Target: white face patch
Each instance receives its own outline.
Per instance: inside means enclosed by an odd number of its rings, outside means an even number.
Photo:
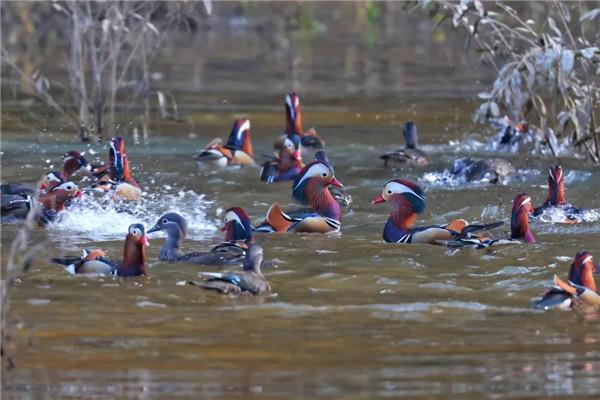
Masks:
[[[51,181],[60,182],[61,180],[57,175],[53,173],[48,173],[46,177],[48,181]]]
[[[298,184],[293,188],[295,189],[301,185],[303,181],[315,177],[319,176],[324,178],[331,175],[331,170],[324,164],[319,162],[312,165],[306,172],[298,182]]]
[[[552,168],[550,168],[549,171],[549,175],[552,180],[556,182],[559,182],[561,180],[562,176],[562,168],[558,169],[559,173],[558,177],[555,181],[553,174],[552,173]]]
[[[391,181],[387,183],[384,188],[382,195],[386,199],[390,196],[394,194],[409,193],[419,198],[424,201],[424,199],[422,195],[417,194],[414,190],[407,186],[398,182]]]
[[[235,212],[231,211],[230,211],[226,213],[224,220],[225,224],[232,221],[237,221],[243,228],[244,226],[240,218]]]
[[[137,236],[141,236],[142,233],[140,229],[134,226],[129,229],[129,233],[137,237]]]
[[[64,190],[69,192],[73,192],[78,190],[78,186],[73,182],[66,182],[54,188],[53,191],[60,190]]]
[[[285,139],[284,140],[284,146],[289,149],[289,150],[294,151],[295,147],[294,143],[289,139],[287,138]]]
[[[244,123],[240,125],[240,126],[237,131],[236,136],[240,141],[242,138],[242,136],[245,131],[250,129],[250,121],[246,119]]]
[[[583,265],[587,264],[587,263],[592,261],[592,255],[590,255],[586,257],[582,262],[582,264],[585,264]]]

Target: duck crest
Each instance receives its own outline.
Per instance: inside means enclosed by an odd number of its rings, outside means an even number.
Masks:
[[[250,133],[250,121],[245,118],[240,119],[236,119],[234,122],[231,133],[229,137],[226,145],[229,149],[234,150],[241,150],[245,153],[252,157],[253,157],[253,150],[251,142]]]
[[[548,198],[546,202],[547,204],[551,204],[555,206],[567,203],[565,198],[564,189],[564,179],[562,167],[559,164],[550,168],[548,178],[549,191]]]
[[[243,240],[247,243],[253,242],[252,227],[250,219],[246,211],[240,207],[232,207],[226,211],[226,215],[231,212],[235,213],[239,220],[233,219],[227,222],[225,226],[225,241],[236,241]]]
[[[596,272],[596,268],[592,261],[592,254],[586,251],[582,251],[577,253],[574,261],[571,265],[568,278],[571,283],[584,286],[594,291],[598,291],[593,274]]]
[[[286,107],[286,131],[285,133],[289,136],[294,135],[292,134],[302,135],[303,131],[302,128],[300,103],[298,95],[294,92],[291,92],[286,95],[285,109]]]

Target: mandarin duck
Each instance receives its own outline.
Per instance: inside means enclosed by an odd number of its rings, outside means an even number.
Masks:
[[[74,199],[82,196],[81,192],[76,184],[72,182],[65,182],[58,185],[54,186],[47,192],[39,192],[37,198],[27,193],[11,194],[2,194],[1,215],[3,220],[18,219],[23,219],[27,217],[30,211],[34,211],[34,219],[41,225],[54,221],[60,212],[65,210],[68,205]]]
[[[244,209],[238,207],[234,207],[227,210],[224,218],[225,224],[221,229],[225,234],[225,242],[215,246],[209,252],[196,252],[184,254],[181,250],[181,245],[187,234],[187,223],[181,215],[171,212],[164,214],[147,233],[162,231],[167,235],[165,243],[160,251],[159,261],[182,262],[193,264],[212,265],[231,265],[242,264],[248,245],[253,242],[252,233],[252,226],[248,215]]]
[[[418,146],[417,129],[415,123],[410,120],[403,125],[403,133],[406,145],[404,148],[400,148],[394,151],[386,153],[379,157],[384,160],[385,166],[390,166],[406,165],[419,166],[419,167],[427,165],[429,161],[425,153],[416,147]]]
[[[116,201],[122,200],[129,201],[134,201],[141,200],[142,194],[140,186],[132,176],[125,146],[125,140],[121,137],[111,138],[109,150],[109,159],[108,164],[99,166],[92,169],[92,173],[97,180],[93,187],[97,189],[112,193],[112,198]]]
[[[299,97],[295,92],[291,92],[286,95],[285,100],[286,122],[286,128],[283,136],[274,143],[274,148],[279,151],[284,145],[284,141],[285,137],[290,138],[295,135],[299,136],[302,145],[306,147],[317,148],[321,148],[325,147],[325,141],[319,136],[314,128],[311,128],[305,132],[302,127],[302,117]]]
[[[294,181],[292,188],[292,197],[302,205],[307,205],[311,209],[305,209],[294,212],[284,212],[279,203],[273,204],[267,212],[266,220],[254,230],[261,232],[311,232],[326,233],[339,231],[341,226],[341,208],[328,189],[329,185],[344,187],[335,177],[330,165],[322,161],[313,161],[305,166]]]
[[[206,280],[196,281],[188,281],[188,284],[210,290],[214,290],[222,294],[239,295],[258,295],[269,294],[271,291],[271,286],[264,276],[261,271],[261,266],[263,258],[263,248],[257,244],[250,244],[246,253],[243,263],[243,271],[235,273],[221,273],[205,272],[199,273],[207,278]]]
[[[253,151],[250,135],[250,120],[244,119],[235,119],[231,133],[225,145],[223,145],[221,139],[217,138],[211,141],[197,156],[198,166],[203,167],[210,166],[223,168],[228,166],[241,165],[250,165],[254,164]]]
[[[467,236],[473,236],[474,233],[493,229],[501,225],[501,222],[482,225],[468,224],[464,219],[457,219],[446,225],[435,225],[419,227],[412,227],[418,213],[422,213],[425,208],[425,196],[418,184],[406,179],[393,179],[386,183],[382,192],[370,203],[375,204],[386,202],[392,204],[392,210],[384,229],[383,238],[386,242],[395,243],[419,243],[442,244],[446,241]]]
[[[556,222],[572,224],[579,223],[584,220],[584,210],[575,207],[567,203],[565,196],[563,168],[559,165],[549,168],[548,183],[548,197],[544,204],[534,210],[534,216],[539,217],[543,222],[545,214],[557,211],[561,214],[561,220],[555,221]]]
[[[118,263],[107,258],[105,252],[99,249],[89,250],[83,250],[83,257],[52,258],[51,261],[61,265],[71,274],[90,274],[128,277],[146,275],[145,254],[145,249],[149,244],[143,224],[136,223],[129,226],[127,235],[124,242],[123,257],[122,262]]]
[[[297,176],[303,167],[301,152],[301,147],[300,138],[297,134],[290,137],[285,137],[283,140],[283,144],[279,150],[278,157],[270,161],[263,163],[260,175],[260,179],[268,183],[294,180]]]
[[[97,167],[92,166],[85,158],[82,154],[76,151],[67,151],[63,156],[63,175],[65,179],[69,179],[73,176],[78,174],[82,172],[89,174]]]
[[[496,149],[507,150],[514,153],[519,149],[520,144],[529,140],[530,140],[528,127],[525,121],[514,123],[507,115],[503,118],[492,121],[493,123],[499,130],[492,142],[492,146]]]
[[[24,194],[35,195],[36,190],[35,185],[24,183],[5,183],[0,185],[0,192],[4,195],[13,195]],[[45,174],[40,180],[38,188],[42,193],[52,189],[54,187],[65,182],[64,176],[60,173],[55,171],[52,171]]]
[[[443,243],[452,248],[468,247],[481,249],[482,248],[487,248],[493,245],[515,244],[522,243],[535,243],[536,240],[529,226],[529,217],[533,211],[531,198],[524,193],[521,193],[514,198],[511,213],[511,233],[510,238],[505,238],[493,239],[488,237],[469,235],[462,235],[450,241]]]
[[[328,188],[335,200],[343,207],[349,207],[352,203],[352,196],[346,193],[344,188],[339,187],[330,185]],[[316,161],[321,161],[325,163],[334,171],[334,167],[329,160],[328,156],[325,150],[319,150],[315,152],[314,159]]]
[[[593,275],[599,273],[598,267],[594,265],[591,252],[583,251],[577,253],[573,262],[570,267],[568,278],[568,283],[563,281],[555,275],[554,278],[554,287],[544,294],[542,298],[534,302],[533,307],[537,309],[549,309],[553,308],[568,309],[575,305],[579,301],[589,305],[600,305],[600,294]]]

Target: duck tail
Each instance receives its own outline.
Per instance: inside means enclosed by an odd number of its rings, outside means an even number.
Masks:
[[[481,232],[491,230],[502,226],[505,222],[499,221],[494,223],[484,224],[474,224],[468,225],[468,224],[461,229],[455,231],[460,232],[460,237],[469,237],[473,233],[477,232]]]
[[[210,281],[198,280],[194,281],[190,280],[187,284],[209,290],[213,290],[223,294],[239,294],[240,290],[237,286],[230,283],[219,281]]]
[[[76,263],[81,262],[81,257],[66,257],[64,258],[50,258],[50,261],[57,264],[67,267],[71,265]]]
[[[269,209],[266,217],[266,221],[275,231],[279,233],[287,231],[292,224],[293,220],[284,212],[279,203],[274,203]]]

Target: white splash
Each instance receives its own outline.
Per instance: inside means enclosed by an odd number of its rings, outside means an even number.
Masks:
[[[206,212],[211,203],[203,198],[205,197],[190,190],[173,193],[153,193],[145,196],[141,201],[127,204],[115,204],[108,196],[88,193],[69,207],[68,211],[64,212],[59,220],[48,227],[52,231],[59,232],[74,243],[80,242],[123,239],[129,226],[134,223],[143,223],[148,229],[153,226],[161,215],[166,212],[177,212],[185,218],[188,224],[188,237],[196,240],[201,239],[217,229],[215,221],[209,220]]]

